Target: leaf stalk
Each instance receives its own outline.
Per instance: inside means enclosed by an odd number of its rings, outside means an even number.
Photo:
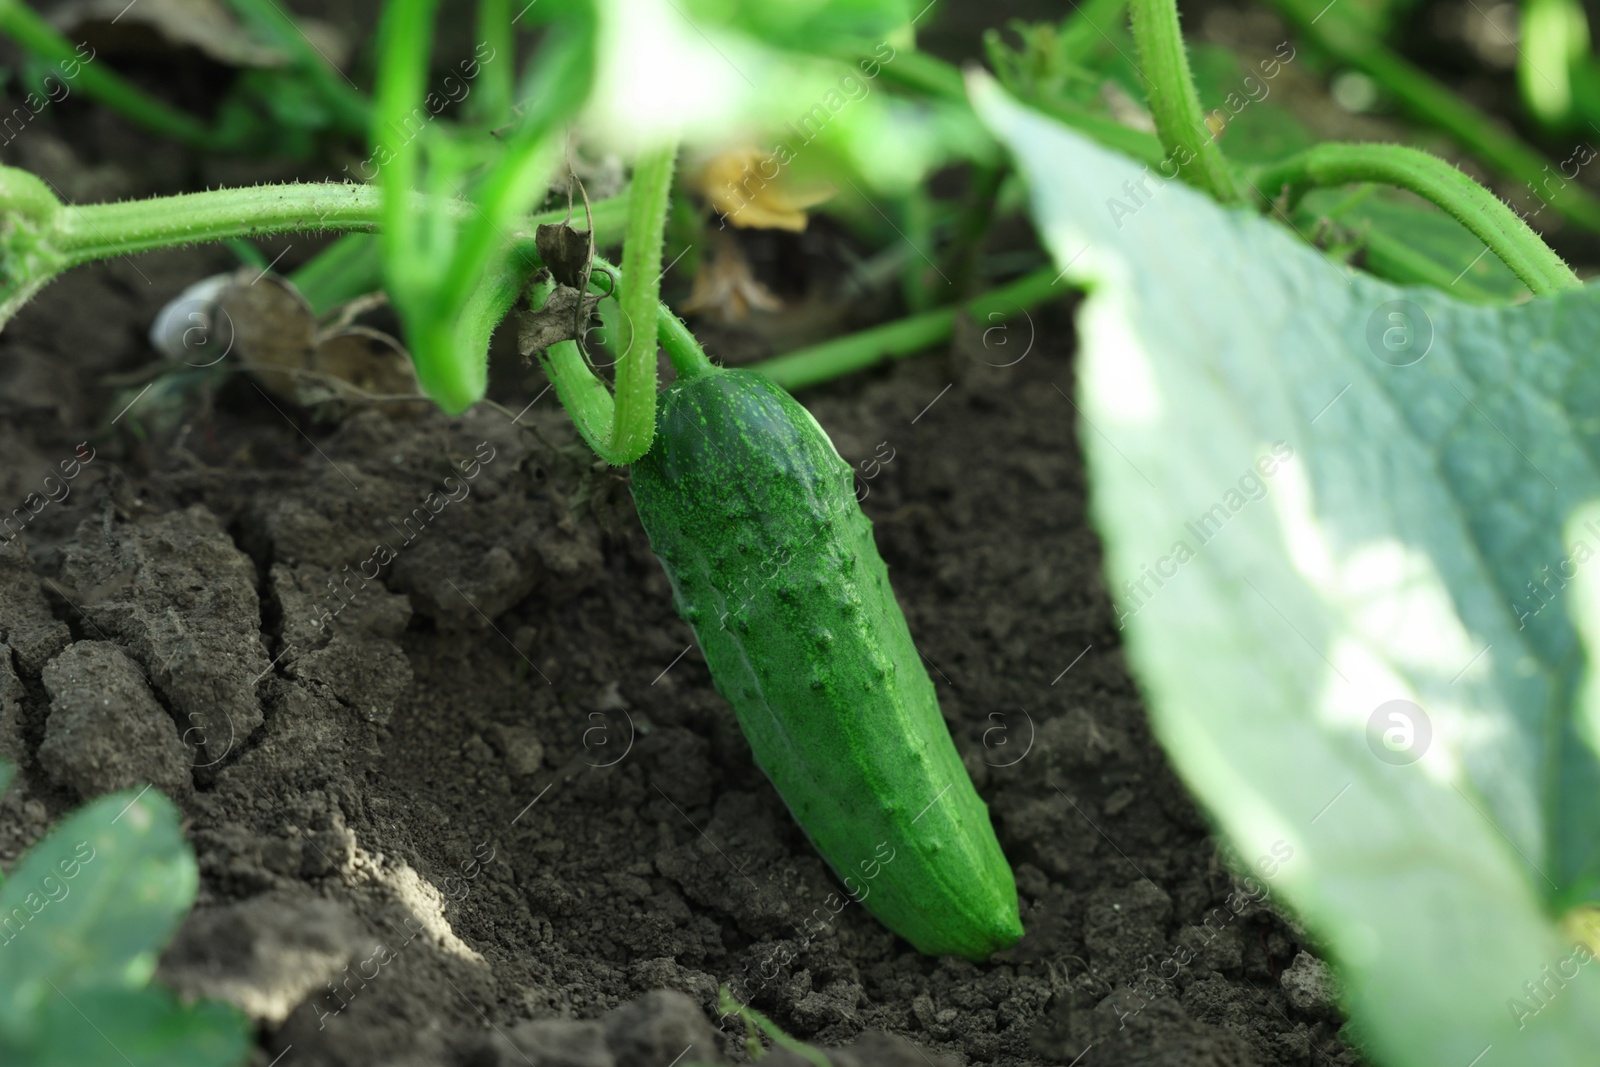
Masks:
[[[1175,0],[1130,0],[1131,25],[1147,90],[1148,102],[1163,147],[1184,181],[1208,193],[1222,204],[1238,203],[1241,198],[1233,175],[1204,118],[1188,61]]]
[[[1374,182],[1399,186],[1427,199],[1452,216],[1488,246],[1538,296],[1581,287],[1582,281],[1527,223],[1493,193],[1444,160],[1408,146],[1370,143],[1331,143],[1318,146],[1261,170],[1256,185],[1270,198],[1286,192],[1291,205],[1312,188],[1359,182]]]

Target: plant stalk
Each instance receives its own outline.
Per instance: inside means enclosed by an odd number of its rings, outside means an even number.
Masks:
[[[1359,182],[1379,182],[1402,187],[1432,202],[1460,222],[1499,256],[1536,296],[1582,287],[1580,279],[1548,245],[1514,212],[1494,194],[1442,159],[1406,146],[1375,144],[1323,144],[1262,170],[1258,185],[1268,197],[1285,190],[1292,203],[1312,188]]]
[[[593,372],[574,341],[557,342],[539,356],[540,363],[550,380],[562,405],[568,412],[580,434],[598,456],[615,466],[630,461],[613,452],[611,442],[618,436],[615,429],[617,404],[604,381]],[[691,376],[716,369],[687,328],[669,309],[662,306],[656,316],[656,336],[680,375]],[[626,279],[615,266],[597,255],[592,262],[596,270],[612,274],[620,293],[626,293]],[[546,281],[533,291],[536,305],[549,295],[554,283]],[[646,451],[653,438],[655,393],[652,387],[650,394],[651,433],[639,455]],[[652,347],[650,362],[653,380],[654,354]]]
[[[656,326],[658,342],[666,352],[675,370],[680,376],[689,377],[717,369],[683,321],[662,304],[658,311]],[[593,260],[595,266],[613,274],[621,291],[626,292],[627,278],[617,267],[598,255]]]
[[[185,244],[294,231],[372,229],[381,219],[382,191],[372,186],[341,183],[295,183],[222,189],[163,197],[67,207],[63,213],[55,244],[68,258],[69,267],[115,255],[136,253]]]
[[[950,337],[958,313],[963,312],[990,330],[997,323],[1063,292],[1056,287],[1060,274],[1052,267],[1045,267],[960,305],[932,310],[749,365],[748,369],[761,373],[785,388],[793,390],[820,383],[876,365],[886,360],[911,355]]]
[[[130,201],[62,207],[56,234],[49,241],[70,267],[105,258],[194,243],[289,232],[326,231],[364,231],[380,229],[384,219],[382,190],[375,186],[346,183],[297,183],[215,190]],[[592,210],[596,232],[615,236],[621,227],[629,197],[625,194],[594,203]],[[407,211],[418,216],[425,210],[438,210],[463,220],[476,216],[472,203],[412,193]],[[560,221],[567,216],[564,209],[529,216],[511,236],[530,239],[537,224]],[[20,172],[2,170],[0,177]],[[10,197],[0,195],[10,209]]]
[[[1204,118],[1187,59],[1175,0],[1130,0],[1131,25],[1146,86],[1148,100],[1162,145],[1186,182],[1205,191],[1220,203],[1231,204],[1241,200],[1234,178]]]
[[[1527,184],[1535,195],[1587,230],[1600,232],[1600,198],[1576,181],[1559,177],[1560,184],[1550,188],[1553,173],[1549,161],[1509,132],[1495,119],[1476,108],[1352,24],[1338,10],[1326,11],[1324,0],[1271,0],[1274,6],[1339,61],[1368,74],[1397,97],[1406,110],[1440,128],[1493,167]]]
[[[628,463],[643,455],[653,441],[655,425],[656,347],[662,252],[677,144],[673,142],[642,154],[635,164],[621,271],[628,281],[617,297],[622,314],[621,356],[616,367],[614,384],[616,407],[611,439],[613,462]]]

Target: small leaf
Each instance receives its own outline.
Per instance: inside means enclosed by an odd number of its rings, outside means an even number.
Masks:
[[[248,1019],[230,1005],[209,1000],[186,1006],[167,990],[154,986],[136,990],[91,989],[70,993],[51,993],[42,1006],[37,1045],[21,1055],[19,1067],[229,1067],[244,1062],[253,1043]],[[7,1064],[18,1061],[7,1056]]]
[[[193,903],[198,880],[195,859],[182,834],[178,811],[165,796],[148,787],[140,793],[129,791],[101,797],[67,817],[25,854],[0,892],[0,1033],[17,1040],[31,1034],[39,1006],[49,997],[90,987],[139,988],[149,981],[159,953]]]
[[[577,289],[564,285],[557,285],[539,309],[520,311],[518,319],[519,350],[524,357],[538,355],[557,343],[578,340],[602,298],[599,294],[587,293],[583,296],[581,313],[578,307],[579,293]]]
[[[539,257],[559,285],[582,291],[587,288],[594,248],[592,231],[579,231],[566,224],[539,224],[536,230],[536,247]]]

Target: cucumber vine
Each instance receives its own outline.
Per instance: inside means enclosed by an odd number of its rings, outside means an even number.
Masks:
[[[1370,143],[1323,143],[1296,156],[1256,171],[1250,182],[1267,208],[1283,195],[1292,203],[1313,188],[1372,182],[1404,188],[1434,203],[1476,235],[1538,296],[1582,286],[1576,274],[1522,219],[1494,194],[1442,159],[1408,146]],[[1226,205],[1238,200],[1235,173],[1203,118],[1180,31],[1176,0],[1131,0],[1132,27],[1160,143],[1182,179]],[[1280,0],[1298,11],[1299,0]]]
[[[1222,204],[1239,201],[1235,179],[1219,147],[1206,124],[1188,62],[1175,0],[1130,0],[1131,26],[1146,84],[1151,113],[1164,148],[1186,182],[1209,193]]]
[[[1536,296],[1579,287],[1582,283],[1567,264],[1513,211],[1494,194],[1445,161],[1409,146],[1355,143],[1319,145],[1259,172],[1258,183],[1264,190],[1282,190],[1292,203],[1311,188],[1361,182],[1383,182],[1408,190],[1435,203],[1480,239],[1516,273]]]

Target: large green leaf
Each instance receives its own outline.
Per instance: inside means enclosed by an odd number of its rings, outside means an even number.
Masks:
[[[40,1007],[50,998],[88,988],[139,989],[149,982],[158,954],[193,903],[197,885],[196,861],[180,830],[180,816],[170,801],[156,790],[105,795],[68,816],[26,854],[0,890],[0,1038],[27,1044],[37,1026]]]
[[[1600,291],[1590,289],[1505,309],[1460,305],[1431,290],[1401,290],[1333,264],[1276,223],[1218,206],[1022,108],[981,77],[971,87],[977,109],[1018,160],[1032,191],[1034,216],[1066,277],[1087,283],[1077,389],[1063,380],[1062,417],[1073,393],[1092,483],[1091,499],[1127,649],[1161,739],[1182,775],[1246,858],[1293,848],[1270,884],[1328,946],[1347,980],[1347,1003],[1382,1063],[1509,1067],[1594,1063],[1600,1044],[1600,979],[1554,917],[1595,894],[1600,801],[1581,635],[1600,636],[1600,591],[1583,564],[1600,544],[1590,505],[1600,497]],[[1538,600],[1526,588],[1548,566],[1559,574]]]

